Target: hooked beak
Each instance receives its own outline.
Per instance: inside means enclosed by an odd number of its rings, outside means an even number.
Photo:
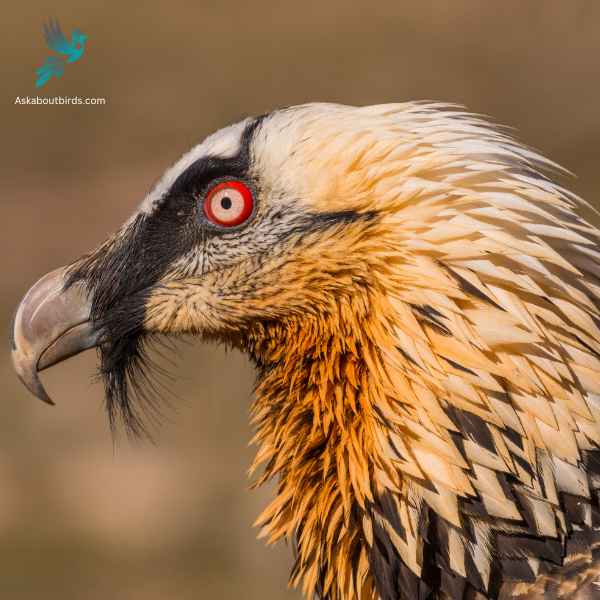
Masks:
[[[60,268],[45,275],[27,292],[17,309],[11,329],[11,347],[13,364],[19,378],[31,393],[48,404],[53,404],[38,377],[38,372],[47,368],[98,344],[98,333],[94,328],[90,319],[90,303],[80,283],[76,283],[65,289],[65,268]]]

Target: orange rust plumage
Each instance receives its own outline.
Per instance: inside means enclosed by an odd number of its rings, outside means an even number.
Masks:
[[[298,552],[291,580],[309,596],[332,600],[558,598],[597,593],[600,468],[600,232],[576,214],[580,200],[543,174],[557,167],[474,116],[448,106],[419,103],[359,108],[317,104],[277,111],[257,123],[248,145],[248,174],[257,185],[257,221],[292,208],[310,216],[310,227],[295,224],[265,252],[237,255],[226,265],[195,272],[187,255],[164,272],[144,297],[143,328],[152,333],[196,332],[237,346],[249,354],[259,370],[252,420],[256,428],[256,485],[273,478],[278,480],[277,497],[258,519],[262,537],[292,540]],[[208,140],[202,153],[222,152],[235,129]],[[160,184],[166,189],[192,161],[186,156]],[[141,209],[146,215],[157,209],[157,193]]]

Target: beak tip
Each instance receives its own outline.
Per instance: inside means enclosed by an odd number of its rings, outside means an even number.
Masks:
[[[20,380],[32,394],[47,404],[54,405],[43,386],[39,378],[40,371],[97,344],[97,335],[90,320],[90,307],[88,298],[84,288],[75,285],[65,288],[65,268],[60,268],[45,275],[30,288],[17,308],[10,327],[9,336],[13,366]]]
[[[32,361],[23,356],[18,351],[13,350],[12,355],[12,359],[15,370],[19,379],[30,392],[39,399],[49,405],[55,405],[54,401],[48,395],[39,378],[36,364]]]

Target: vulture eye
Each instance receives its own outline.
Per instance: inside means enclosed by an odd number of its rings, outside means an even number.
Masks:
[[[206,217],[211,223],[221,227],[233,227],[242,224],[252,215],[254,202],[252,192],[243,182],[235,180],[229,180],[218,184],[211,188],[207,193],[204,200],[203,210]]]

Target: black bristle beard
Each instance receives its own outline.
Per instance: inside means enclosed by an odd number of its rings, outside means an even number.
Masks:
[[[160,396],[169,389],[161,383],[161,375],[167,375],[149,356],[149,350],[156,338],[144,330],[145,304],[150,290],[163,272],[161,261],[155,260],[147,240],[147,226],[144,217],[138,217],[135,221],[92,254],[77,261],[69,268],[66,287],[78,283],[84,286],[91,301],[91,319],[99,335],[98,353],[100,361],[98,377],[104,384],[106,409],[111,429],[115,434],[121,422],[128,435],[150,437],[148,426],[149,422],[157,423],[162,415],[159,406]]]
[[[127,433],[134,437],[149,436],[148,422],[157,420],[161,415],[159,408],[158,380],[159,368],[150,358],[149,353],[153,337],[145,333],[140,328],[133,326],[124,331],[120,323],[104,318],[99,325],[102,343],[98,347],[99,361],[98,375],[104,385],[106,409],[111,431],[116,432],[121,422]]]

